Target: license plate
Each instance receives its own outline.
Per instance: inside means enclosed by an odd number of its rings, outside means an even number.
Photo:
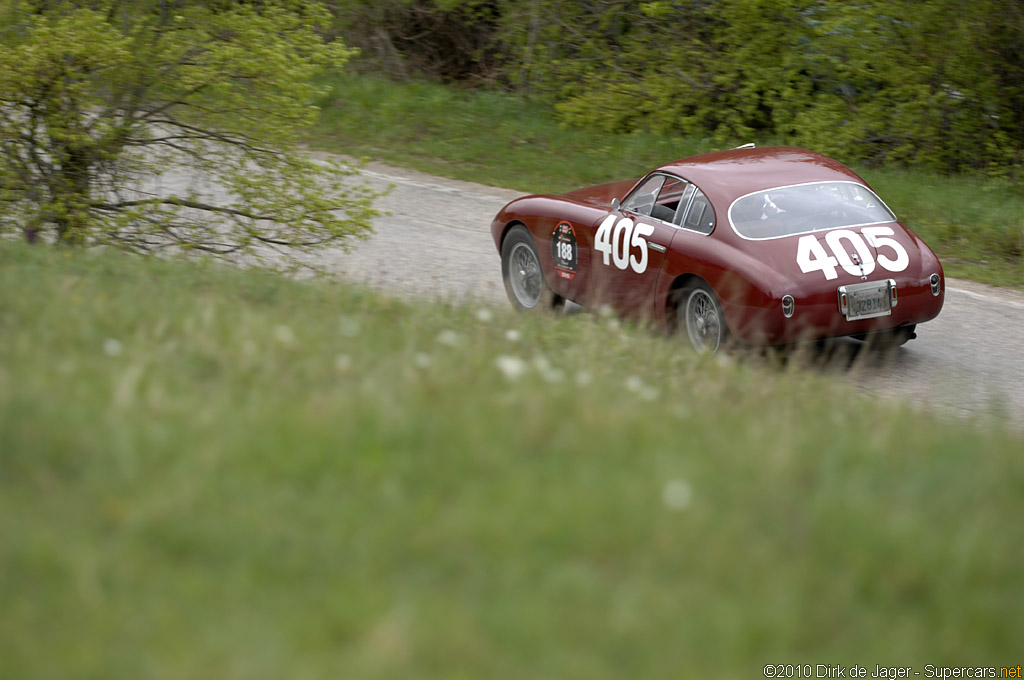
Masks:
[[[885,281],[871,282],[842,286],[838,288],[838,298],[840,310],[849,321],[890,315],[892,309],[897,303],[896,281],[890,279]]]

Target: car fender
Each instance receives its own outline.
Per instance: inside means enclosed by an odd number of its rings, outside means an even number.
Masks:
[[[504,207],[494,219],[491,226],[492,235],[499,254],[507,231],[519,223],[525,226],[533,236],[544,278],[550,288],[558,295],[569,300],[584,303],[591,270],[590,252],[593,244],[593,225],[608,212],[597,205],[551,195],[533,195],[516,199]],[[575,270],[567,270],[556,267],[552,251],[552,237],[562,224],[568,224],[575,244]]]
[[[681,250],[677,244],[678,239],[673,239],[673,248],[665,262],[658,282],[653,315],[660,325],[671,328],[675,322],[672,317],[675,293],[689,277],[699,278],[710,286],[718,298],[730,330],[741,337],[747,334],[745,329],[762,316],[761,310],[771,307],[774,299],[783,295],[794,285],[790,278],[732,244],[702,236],[698,247]]]

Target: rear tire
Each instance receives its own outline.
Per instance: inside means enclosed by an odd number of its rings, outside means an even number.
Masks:
[[[677,330],[685,335],[691,345],[698,354],[712,355],[728,342],[730,335],[721,307],[713,290],[705,282],[701,281],[683,289],[680,294],[677,310]]]
[[[502,267],[502,275],[507,295],[514,308],[520,311],[561,309],[565,300],[554,293],[548,285],[541,266],[532,234],[523,225],[517,225],[508,231],[502,245],[501,253]]]

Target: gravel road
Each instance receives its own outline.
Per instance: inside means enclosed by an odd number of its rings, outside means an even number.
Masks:
[[[1017,424],[1024,424],[1024,294],[949,278],[945,307],[938,318],[918,327],[918,338],[884,357],[859,353],[860,343],[851,341],[839,347],[854,359],[842,362],[843,370],[835,370],[836,361],[819,370],[856,384],[866,393],[907,398],[918,404],[970,417],[1002,412]],[[332,254],[331,268],[345,276],[406,295],[435,297],[497,305],[507,304],[500,276],[500,262],[488,230],[493,215],[519,192],[446,179],[372,163],[364,173],[371,184],[379,187],[394,185],[393,191],[380,205],[392,214],[377,219],[375,236],[348,254]]]

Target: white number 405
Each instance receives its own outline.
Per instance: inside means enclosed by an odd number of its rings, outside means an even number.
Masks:
[[[848,274],[868,276],[876,269],[876,261],[869,243],[879,250],[877,264],[891,272],[899,272],[905,270],[909,264],[909,255],[903,246],[893,238],[894,230],[888,226],[862,227],[863,239],[859,233],[844,229],[829,231],[824,238],[834,255],[829,255],[815,235],[805,235],[799,239],[797,251],[797,262],[802,272],[807,273],[822,271],[828,281],[838,277],[837,268],[842,267]],[[845,239],[856,253],[859,263],[855,262],[843,244]],[[891,249],[896,257],[889,257],[881,252],[883,248]]]
[[[648,264],[647,237],[654,233],[653,226],[642,223],[635,224],[631,218],[619,218],[613,214],[606,217],[599,227],[595,235],[595,250],[603,254],[603,264],[607,266],[611,263],[620,270],[630,267],[638,274],[642,274],[646,269]],[[639,248],[639,257],[631,252],[633,248]]]

